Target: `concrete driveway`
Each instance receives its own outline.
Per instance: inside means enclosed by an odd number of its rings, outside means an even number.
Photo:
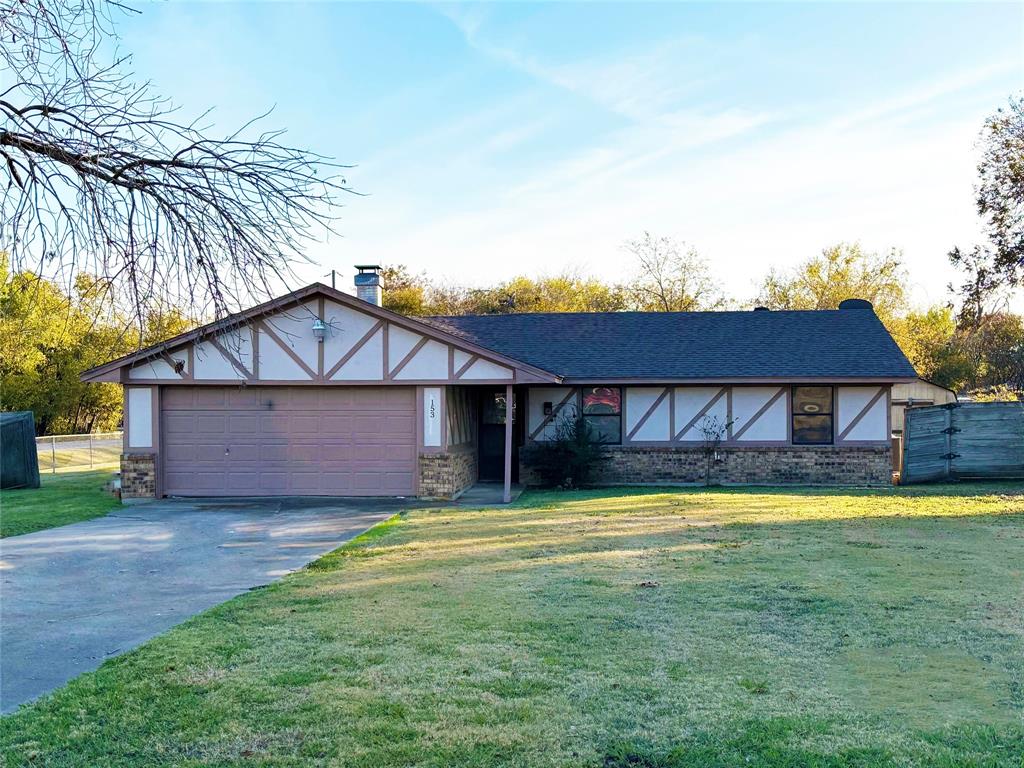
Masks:
[[[104,660],[129,650],[191,616],[254,587],[271,582],[317,558],[398,511],[422,505],[413,500],[387,499],[164,500],[124,507],[108,516],[72,525],[0,540],[0,711],[6,712],[62,685],[80,673],[97,668]]]

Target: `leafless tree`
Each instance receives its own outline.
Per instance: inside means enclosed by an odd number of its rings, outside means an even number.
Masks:
[[[696,250],[667,237],[657,237],[646,231],[641,239],[625,242],[623,249],[637,259],[638,273],[634,281],[625,287],[630,308],[639,311],[697,311],[723,308],[725,302],[719,287],[712,277],[707,263]]]
[[[702,437],[701,451],[705,461],[705,486],[710,486],[712,474],[715,462],[719,460],[719,450],[733,422],[723,420],[717,416],[706,416],[700,420],[696,426]]]
[[[351,191],[341,174],[343,167],[324,157],[282,143],[282,131],[264,131],[256,127],[265,115],[226,135],[215,135],[207,112],[195,120],[180,120],[178,110],[147,82],[136,82],[125,58],[116,53],[118,16],[136,11],[114,0],[0,0],[0,166],[7,179],[0,194],[0,249],[9,250],[14,270],[29,269],[70,281],[83,270],[107,280],[139,319],[154,296],[183,302],[197,315],[224,314],[252,296],[265,295],[289,280],[309,241],[332,232],[340,194]]]

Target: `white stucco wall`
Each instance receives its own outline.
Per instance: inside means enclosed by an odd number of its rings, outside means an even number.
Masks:
[[[467,380],[511,380],[513,376],[512,370],[481,358],[476,360],[466,371],[461,378]],[[458,369],[458,362],[456,362],[456,369]]]
[[[675,402],[675,432],[679,432],[710,402],[721,392],[722,386],[694,386],[692,387],[676,387],[673,395]],[[727,401],[724,394],[708,411],[704,416],[710,419],[715,417],[723,426],[727,420]],[[704,439],[697,423],[683,435],[679,442],[700,442]]]
[[[128,419],[127,430],[127,442],[129,449],[146,448],[153,448],[153,391],[151,387],[128,387],[127,392],[127,413]]]
[[[665,387],[627,387],[625,391],[625,427],[623,435],[628,436],[639,423],[643,417],[665,392]],[[633,442],[652,441],[667,441],[671,439],[670,430],[671,391],[658,405],[657,407],[629,440]]]
[[[570,392],[577,393],[578,388],[562,387],[531,387],[528,392],[527,435],[532,436],[546,418],[543,411],[544,403],[550,401],[555,409]],[[573,418],[577,412],[577,398],[574,394],[552,421],[532,439],[540,440],[551,439],[555,436],[555,423],[559,417],[563,415],[567,418]]]
[[[194,352],[195,379],[213,379],[217,380],[244,379],[246,375],[237,369],[212,343],[207,341],[196,344]],[[219,344],[251,370],[253,362],[252,347],[252,333],[249,326],[223,333],[216,338]]]
[[[448,345],[430,339],[416,354],[395,376],[395,380],[411,380],[448,379]]]
[[[264,324],[268,327],[312,370],[317,370],[319,350],[319,343],[312,331],[313,320],[319,316],[318,301],[314,300],[292,308],[273,314],[263,319]],[[270,376],[264,376],[261,370],[261,378],[275,378]],[[263,338],[259,340],[262,347]],[[262,364],[262,348],[261,350],[261,366]],[[291,378],[289,375],[281,378]],[[290,363],[296,364],[289,358]]]
[[[857,416],[880,391],[879,386],[859,387],[844,386],[837,388],[837,408],[835,434],[837,440]],[[888,404],[884,391],[869,410],[843,439],[843,441],[884,441],[889,439]]]
[[[737,440],[741,442],[786,441],[788,437],[788,408],[785,389],[776,386],[766,387],[734,387],[732,391],[732,411],[733,417],[732,434],[737,435],[758,412],[766,404],[781,391],[781,395]]]
[[[129,379],[150,379],[177,380],[181,378],[166,360],[159,358],[137,365],[129,370]],[[188,369],[187,352],[183,350],[177,350],[171,357],[183,362],[183,372],[189,373]]]
[[[331,378],[335,380],[345,380],[349,381],[368,380],[374,381],[383,379],[383,351],[384,329],[380,328],[375,333]],[[328,371],[340,360],[340,356],[329,365],[327,364],[325,351],[325,365]]]
[[[259,378],[265,380],[310,380],[308,373],[293,359],[287,353],[270,334],[260,328],[258,349],[259,359]],[[315,372],[317,365],[315,355],[311,367]],[[287,338],[282,336],[282,342],[288,344]]]

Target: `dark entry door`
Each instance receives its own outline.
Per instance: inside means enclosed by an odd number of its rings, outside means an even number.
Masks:
[[[507,408],[505,387],[492,389],[486,389],[481,392],[480,403],[479,436],[479,480],[484,481],[504,481],[504,454],[505,428]],[[516,445],[513,439],[513,472],[517,475]],[[516,421],[515,414],[515,395],[513,395],[513,425]]]

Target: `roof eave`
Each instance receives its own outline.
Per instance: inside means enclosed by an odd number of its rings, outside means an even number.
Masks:
[[[428,323],[396,313],[352,296],[320,283],[313,283],[290,293],[171,338],[83,372],[80,376],[81,382],[121,382],[120,370],[154,358],[182,345],[236,328],[259,316],[300,303],[311,295],[322,294],[339,303],[408,329],[466,349],[529,375],[530,379],[537,382],[559,383],[562,379],[559,375],[470,341]]]
[[[683,378],[658,376],[640,377],[565,377],[561,382],[566,385],[611,384],[665,385],[669,384],[690,385],[715,384],[800,384],[804,383],[825,384],[891,384],[917,381],[917,376],[868,375],[860,376],[805,376],[787,375],[785,376],[736,376],[714,377],[689,377]]]

